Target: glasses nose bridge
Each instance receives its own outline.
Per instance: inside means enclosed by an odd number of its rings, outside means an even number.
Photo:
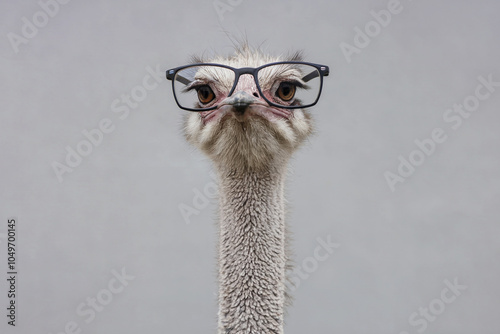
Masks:
[[[256,68],[246,67],[244,68],[240,68],[235,70],[235,76],[233,86],[233,88],[230,93],[229,96],[231,96],[240,84],[240,77],[244,75],[248,75],[252,76],[254,84],[257,89],[258,85],[256,73]]]
[[[247,67],[243,68],[241,68],[236,70],[235,73],[235,85],[237,85],[239,80],[240,76],[245,75],[245,74],[250,75],[254,77],[255,81],[257,81],[255,74],[256,73],[255,68]]]
[[[237,70],[238,74],[238,76],[241,75],[245,74],[249,74],[253,75],[255,71],[255,68],[247,67],[243,68],[241,68]]]

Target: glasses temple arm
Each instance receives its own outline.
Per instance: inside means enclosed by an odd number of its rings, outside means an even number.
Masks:
[[[188,79],[182,76],[178,75],[176,75],[175,78],[175,80],[180,82],[186,85],[186,86],[190,84],[191,82],[193,82]]]
[[[314,71],[310,73],[302,78],[303,81],[306,82],[307,82],[319,76],[319,72],[318,71]]]

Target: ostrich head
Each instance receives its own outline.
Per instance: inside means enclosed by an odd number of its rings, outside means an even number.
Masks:
[[[244,45],[236,49],[235,55],[228,57],[217,57],[208,61],[195,58],[195,64],[186,67],[170,77],[173,81],[177,102],[181,108],[199,112],[188,114],[185,120],[185,134],[189,142],[205,153],[219,166],[242,171],[276,167],[283,164],[308,136],[312,132],[313,126],[310,113],[301,106],[315,104],[320,94],[323,75],[328,75],[328,67],[303,63],[299,52],[287,58],[266,56],[259,50]],[[202,64],[217,64],[220,66],[206,66]]]

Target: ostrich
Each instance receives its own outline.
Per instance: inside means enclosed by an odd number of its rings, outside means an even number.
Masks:
[[[328,75],[329,70],[327,66],[303,62],[301,53],[296,53],[289,57],[275,57],[265,54],[260,50],[244,44],[237,47],[235,53],[228,57],[217,56],[209,61],[195,57],[193,64],[167,70],[167,78],[172,81],[174,95],[179,108],[195,112],[186,114],[184,130],[187,141],[207,155],[212,161],[216,171],[219,187],[219,222],[218,269],[219,292],[218,333],[279,334],[283,333],[285,307],[289,300],[286,286],[287,274],[291,268],[288,252],[287,229],[285,223],[285,209],[284,186],[288,163],[292,155],[311,133],[313,128],[311,116],[305,108],[316,104],[320,95],[324,76]]]

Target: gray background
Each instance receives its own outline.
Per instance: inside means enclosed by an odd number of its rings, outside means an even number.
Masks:
[[[1,58],[0,268],[1,333],[61,333],[68,322],[76,321],[83,333],[216,333],[215,225],[216,199],[212,199],[187,224],[178,210],[181,204],[193,206],[196,190],[211,189],[210,162],[183,141],[181,128],[183,112],[177,108],[166,79],[123,120],[111,110],[111,102],[141,85],[148,66],[163,70],[185,64],[191,54],[231,53],[231,37],[247,36],[249,42],[276,54],[302,48],[310,61],[330,65],[332,75],[326,79],[322,99],[313,110],[317,132],[294,158],[287,189],[296,263],[312,258],[319,239],[329,236],[341,246],[302,280],[287,318],[286,333],[417,333],[421,327],[408,324],[410,315],[440,298],[447,279],[468,287],[429,324],[426,333],[500,333],[499,239],[500,235],[499,111],[500,87],[456,130],[442,119],[445,111],[475,92],[478,76],[489,76],[500,82],[499,1],[400,1],[403,9],[349,64],[339,48],[342,42],[353,44],[355,30],[373,19],[369,11],[386,9],[388,1],[233,1],[230,10],[219,16],[212,1],[73,1],[59,7],[59,12],[15,53],[6,35],[11,32],[21,35],[22,17],[31,18],[41,7],[36,1],[0,2]],[[11,215],[18,218],[18,326],[14,329],[6,325],[6,222]],[[407,158],[416,147],[413,140],[429,138],[433,128],[442,128],[448,138],[392,193],[383,175],[387,171],[396,172],[399,154]],[[67,145],[74,148],[85,138],[81,131],[95,129],[103,118],[109,118],[116,127],[60,184],[51,166],[54,161],[64,163]],[[89,323],[75,311],[78,305],[106,290],[115,270],[123,268],[135,278]]]

